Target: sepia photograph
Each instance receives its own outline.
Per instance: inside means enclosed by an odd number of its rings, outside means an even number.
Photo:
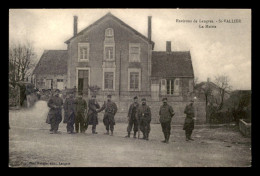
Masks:
[[[252,22],[251,9],[156,9],[114,8],[92,9],[88,8],[76,9],[25,9],[9,9],[9,56],[8,60],[9,100],[8,138],[9,154],[8,166],[12,168],[49,167],[252,167],[251,134],[251,28]]]

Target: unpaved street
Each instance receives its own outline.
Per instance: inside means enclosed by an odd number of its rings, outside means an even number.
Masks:
[[[212,128],[200,126],[196,126],[193,135],[194,141],[186,142],[184,132],[181,126],[173,126],[169,145],[160,142],[163,138],[163,134],[161,130],[160,124],[151,124],[150,140],[146,141],[130,138],[125,138],[127,124],[117,123],[115,127],[114,136],[103,135],[105,128],[100,120],[97,129],[98,135],[91,135],[91,125],[85,134],[75,134],[71,135],[66,133],[66,125],[61,122],[60,127],[61,134],[49,134],[49,125],[45,123],[46,116],[48,109],[45,101],[39,101],[31,110],[9,110],[9,117],[10,124],[9,137],[9,165],[12,167],[62,167],[66,166],[73,167],[95,167],[99,166],[106,167],[195,167],[199,166],[202,167],[219,167],[223,166],[240,167],[246,167],[251,166],[251,140],[242,136],[234,127],[225,127]]]

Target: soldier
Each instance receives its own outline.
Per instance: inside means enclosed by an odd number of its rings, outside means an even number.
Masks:
[[[62,122],[67,123],[67,133],[72,134],[74,133],[75,114],[75,107],[76,109],[75,104],[76,106],[75,102],[74,95],[72,92],[70,95],[69,93],[69,98],[66,98],[65,102],[64,103],[64,121]]]
[[[96,125],[98,125],[98,116],[97,109],[101,108],[100,107],[100,106],[96,100],[96,95],[92,95],[92,99],[90,101],[89,99],[88,105],[89,109],[88,112],[88,116],[89,120],[88,121],[88,125],[92,125],[92,134],[97,134],[96,129]]]
[[[85,131],[84,123],[85,119],[85,112],[87,107],[87,103],[86,102],[83,98],[83,96],[82,92],[79,92],[78,98],[77,98],[75,103],[76,105],[76,110],[75,127],[76,133],[78,133],[79,131],[79,126],[80,128],[80,132],[82,133],[86,132]]]
[[[190,140],[194,140],[191,137],[192,132],[194,128],[194,122],[195,116],[193,102],[194,104],[194,100],[191,100],[189,105],[186,106],[184,112],[186,115],[185,121],[184,123],[183,130],[185,130],[186,137],[186,141]]]
[[[106,127],[107,132],[104,134],[109,135],[109,128],[111,132],[111,136],[113,136],[113,132],[115,123],[115,121],[114,117],[117,111],[117,105],[113,102],[111,100],[111,95],[108,95],[107,98],[107,102],[104,102],[103,106],[96,112],[100,112],[104,110],[105,108],[104,119],[103,117],[103,122]]]
[[[143,135],[143,139],[148,140],[149,140],[150,127],[151,117],[151,111],[149,106],[147,105],[146,104],[146,99],[144,98],[142,98],[142,105],[139,106],[137,110],[136,117],[138,121],[139,127],[139,129],[142,131]]]
[[[172,118],[174,115],[175,114],[173,110],[172,106],[168,105],[167,103],[167,99],[166,97],[162,99],[163,103],[163,105],[161,105],[159,112],[160,119],[159,120],[161,124],[162,130],[164,134],[165,140],[161,142],[168,143],[169,143],[169,140],[171,132],[171,124]]]
[[[59,125],[62,120],[62,113],[61,109],[63,104],[63,101],[59,96],[60,91],[58,90],[59,89],[55,90],[54,96],[52,96],[49,100],[47,104],[50,109],[48,115],[48,116],[51,126],[50,132],[51,134],[56,133],[54,134],[59,133],[58,131]]]
[[[133,132],[134,130],[134,136],[132,137],[136,138],[136,134],[138,130],[138,123],[136,117],[136,112],[139,105],[138,101],[138,97],[136,95],[134,98],[134,103],[131,104],[129,108],[128,115],[128,125],[127,129],[128,135],[124,137],[128,137],[128,138],[130,137],[130,133],[132,129],[133,125],[134,127]]]

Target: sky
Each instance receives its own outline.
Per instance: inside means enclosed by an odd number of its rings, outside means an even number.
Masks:
[[[9,9],[9,43],[29,41],[34,45],[38,61],[44,50],[66,50],[67,46],[64,42],[73,36],[73,15],[78,16],[78,32],[79,32],[109,12],[111,13],[142,34],[147,36],[148,22],[148,16],[152,16],[152,39],[155,43],[155,51],[166,51],[166,41],[171,41],[172,51],[190,51],[194,70],[194,76],[198,78],[198,82],[205,81],[209,78],[212,82],[219,75],[227,75],[230,79],[230,84],[233,90],[239,89],[244,90],[251,89],[251,9]],[[240,23],[227,23],[233,19],[238,19]],[[216,26],[216,28],[205,28],[205,25]],[[193,21],[191,22],[176,22],[177,20],[182,21]],[[203,25],[204,28],[198,27]]]

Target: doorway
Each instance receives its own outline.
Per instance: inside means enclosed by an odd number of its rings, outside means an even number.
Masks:
[[[77,78],[78,76],[77,80],[78,78],[77,82],[78,92],[82,92],[84,95],[88,95],[89,81],[89,70],[78,70],[78,73]]]

